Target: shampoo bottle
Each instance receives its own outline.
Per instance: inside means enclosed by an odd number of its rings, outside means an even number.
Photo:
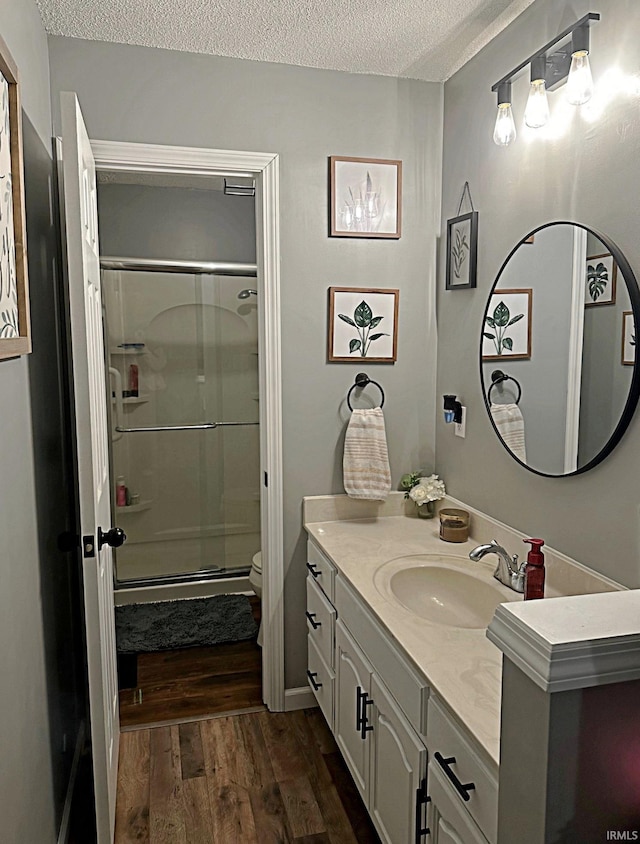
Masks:
[[[118,476],[116,482],[116,506],[123,507],[127,505],[127,489],[124,476]]]
[[[544,544],[544,540],[538,539],[528,539],[523,541],[532,545],[531,549],[528,553],[525,574],[524,599],[527,600],[544,598],[545,571],[544,564],[544,556],[540,549]]]

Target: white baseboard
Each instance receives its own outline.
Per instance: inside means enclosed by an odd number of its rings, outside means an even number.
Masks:
[[[86,726],[85,721],[82,721],[79,726],[74,753],[65,800],[57,841],[57,844],[67,844],[69,833],[70,818],[73,798],[81,754],[84,747],[86,734]]]
[[[309,687],[305,686],[285,690],[285,711],[292,711],[301,709],[317,707],[318,703],[313,692]]]

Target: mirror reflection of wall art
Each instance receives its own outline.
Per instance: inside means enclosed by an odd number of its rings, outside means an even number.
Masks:
[[[622,329],[622,365],[635,365],[636,347],[636,333],[632,311],[626,311],[621,315],[623,316]]]
[[[532,289],[497,289],[491,296],[486,313],[483,329],[482,356],[484,360],[530,359],[531,353]]]
[[[336,362],[366,360],[376,362],[395,362],[397,358],[397,326],[399,289],[370,289],[330,287],[329,292],[329,337],[328,360]]]
[[[4,42],[0,38],[0,238],[2,245],[0,256],[0,360],[30,353],[31,347],[26,249],[22,133],[21,128],[21,112],[18,88],[18,73],[17,68]]]
[[[376,159],[330,156],[330,236],[376,238],[401,238],[402,162],[398,160]]]
[[[478,218],[478,211],[471,212],[451,219],[447,223],[447,256],[445,289],[450,290],[476,288],[477,262]]]
[[[586,306],[614,304],[616,300],[617,265],[611,253],[605,253],[587,257],[586,274],[585,301]]]

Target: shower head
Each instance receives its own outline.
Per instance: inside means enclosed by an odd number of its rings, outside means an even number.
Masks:
[[[250,295],[256,295],[257,297],[257,291],[252,289],[243,289],[238,293],[237,298],[240,299],[245,299],[249,298]]]

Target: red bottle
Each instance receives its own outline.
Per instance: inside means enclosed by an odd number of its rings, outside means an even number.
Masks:
[[[139,370],[137,364],[131,364],[129,368],[129,395],[132,397],[138,397],[139,393]]]
[[[531,544],[531,549],[528,553],[525,571],[525,578],[524,599],[527,600],[544,598],[545,571],[544,564],[544,556],[540,549],[544,544],[544,540],[534,538],[523,540],[523,542]]]

